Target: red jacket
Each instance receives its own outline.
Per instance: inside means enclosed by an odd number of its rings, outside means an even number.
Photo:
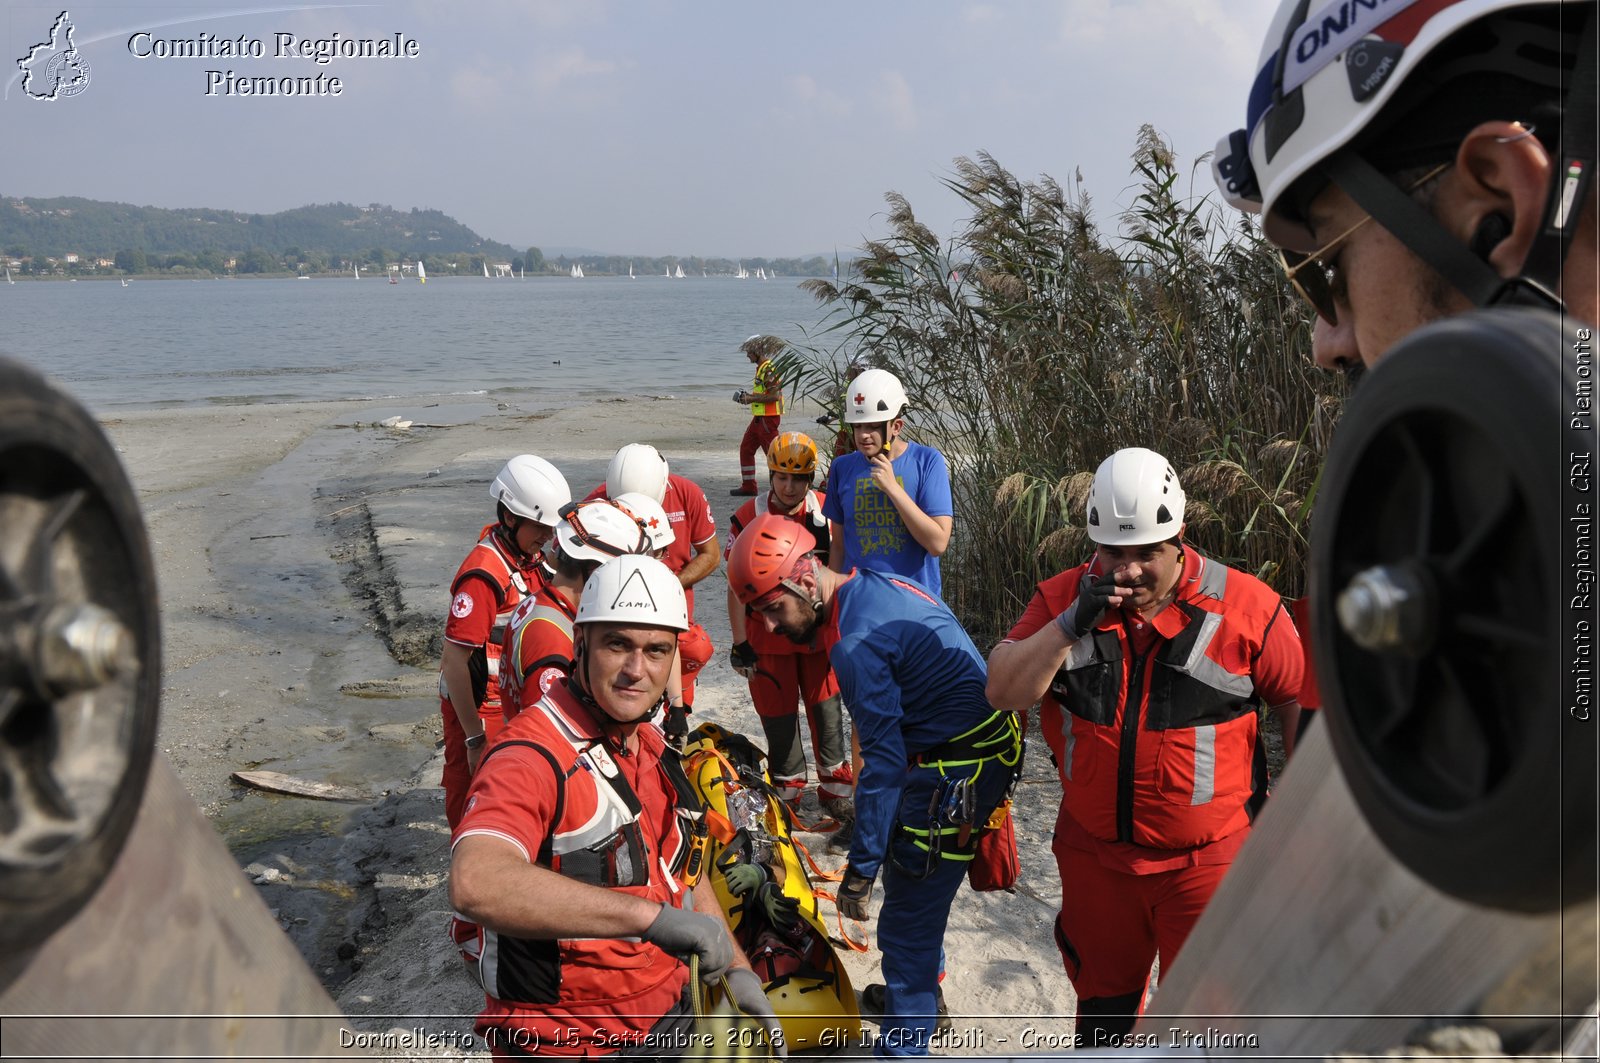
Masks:
[[[517,845],[529,861],[585,883],[683,907],[687,886],[678,878],[688,851],[688,830],[681,825],[679,790],[662,759],[664,742],[656,727],[639,727],[635,752],[624,756],[604,740],[563,681],[508,724],[474,776],[468,807],[453,842],[480,833]],[[609,1055],[638,1041],[679,999],[688,976],[686,964],[656,946],[636,939],[584,938],[551,940],[514,938],[487,930],[477,972],[488,996],[475,1030],[551,1055]]]
[[[1302,679],[1302,652],[1293,623],[1277,594],[1256,578],[1206,559],[1187,545],[1175,601],[1148,622],[1152,630],[1137,639],[1122,611],[1110,610],[1088,637],[1073,644],[1041,704],[1041,725],[1059,767],[1065,809],[1094,839],[1174,850],[1214,842],[1247,827],[1266,794],[1268,780],[1256,715],[1259,704],[1282,705],[1296,699]],[[1089,562],[1042,583],[1025,616],[1007,637],[1014,640],[1034,633],[1073,602]]]
[[[500,541],[493,524],[483,528],[480,540],[463,561],[451,583],[452,605],[445,633],[447,639],[472,646],[474,654],[470,663],[475,697],[480,716],[495,717],[501,714],[500,686],[498,676],[503,637],[511,615],[523,598],[536,593],[543,586],[544,580],[536,557],[519,564]],[[488,585],[495,595],[493,618],[483,616],[469,589],[463,589],[463,584],[475,580]],[[439,693],[447,706],[450,698],[441,672]],[[490,621],[487,633],[483,629],[484,621]],[[467,630],[472,632],[471,637],[464,637]]]
[[[533,596],[523,600],[510,617],[502,642],[500,673],[504,714],[507,721],[546,695],[557,680],[571,674],[576,609],[559,590],[547,583]]]
[[[746,609],[746,639],[758,655],[788,655],[819,652],[822,647],[800,645],[784,636],[772,632]],[[826,565],[829,554],[830,536],[827,518],[821,514],[824,492],[809,489],[800,514],[786,513],[780,514],[802,524],[817,539],[816,555],[819,562]],[[724,544],[724,556],[730,556],[734,543],[741,530],[758,516],[771,512],[772,497],[769,491],[747,501],[730,518],[730,531]]]

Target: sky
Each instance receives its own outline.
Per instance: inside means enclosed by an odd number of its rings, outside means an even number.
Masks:
[[[1276,0],[998,0],[982,4],[929,0],[743,0],[377,0],[366,4],[158,3],[137,0],[67,6],[87,81],[75,95],[40,101],[25,91],[19,58],[44,67],[61,5],[9,0],[0,16],[6,61],[0,112],[0,197],[78,196],[168,208],[215,207],[257,214],[334,201],[441,210],[490,239],[512,245],[625,254],[779,257],[849,250],[884,231],[884,193],[904,193],[920,221],[948,237],[965,213],[942,183],[957,156],[987,152],[1020,179],[1049,174],[1070,189],[1079,173],[1104,230],[1132,200],[1131,156],[1141,124],[1150,123],[1174,148],[1185,177],[1225,132],[1242,125],[1247,90]],[[416,56],[314,59],[277,55],[278,36],[414,41]],[[339,95],[230,96],[227,71],[237,78],[339,78]],[[265,55],[190,57],[158,53],[202,38],[259,41]],[[1193,171],[1193,194],[1211,192],[1208,166]]]

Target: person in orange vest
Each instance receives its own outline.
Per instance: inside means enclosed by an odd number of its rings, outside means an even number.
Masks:
[[[1041,583],[1021,618],[989,657],[987,693],[993,705],[1022,710],[1041,701],[1041,726],[1064,788],[1052,845],[1064,891],[1054,936],[1078,996],[1077,1037],[1082,1048],[1115,1047],[1133,1030],[1156,956],[1166,972],[1247,836],[1253,819],[1266,796],[1269,783],[1256,709],[1265,702],[1281,720],[1286,752],[1293,749],[1304,655],[1293,621],[1279,596],[1258,579],[1204,557],[1183,539],[1185,495],[1169,462],[1151,450],[1129,447],[1108,457],[1097,470],[1086,505],[1087,534],[1097,545],[1092,559]]]
[[[483,751],[504,723],[498,670],[505,625],[520,602],[544,585],[541,551],[552,535],[562,509],[572,498],[564,476],[546,459],[526,454],[511,458],[491,483],[490,494],[496,503],[496,522],[484,528],[450,584],[451,601],[445,627],[440,679],[445,759],[443,779],[447,820],[452,829],[460,822],[470,780]]]
[[[770,778],[781,799],[792,805],[800,799],[806,785],[806,768],[796,700],[804,701],[818,780],[818,798],[823,809],[842,825],[852,819],[854,778],[844,728],[839,686],[824,648],[816,644],[800,645],[771,631],[750,617],[731,584],[726,597],[734,645],[730,652],[731,667],[745,677],[768,744]],[[780,514],[806,527],[816,539],[816,556],[825,563],[828,551],[828,522],[821,512],[822,496],[811,488],[818,464],[816,443],[800,432],[781,433],[767,452],[771,491],[765,496],[746,501],[732,517],[724,554],[730,555],[742,528],[764,513]]]
[[[766,452],[779,434],[783,403],[781,383],[772,358],[782,347],[782,341],[776,337],[757,334],[750,337],[741,345],[741,349],[756,367],[752,391],[737,391],[733,401],[749,406],[752,418],[740,443],[741,484],[729,493],[735,496],[757,496],[755,455],[758,449]]]

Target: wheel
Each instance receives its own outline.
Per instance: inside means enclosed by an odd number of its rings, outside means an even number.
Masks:
[[[81,407],[28,368],[0,358],[0,950],[26,949],[48,937],[89,899],[112,867],[138,812],[154,748],[161,678],[156,584],[138,503],[114,451],[100,427]]]
[[[1593,898],[1596,848],[1595,723],[1571,717],[1562,698],[1573,626],[1562,545],[1572,537],[1564,491],[1570,454],[1592,449],[1569,421],[1577,377],[1568,353],[1575,338],[1553,313],[1505,309],[1467,315],[1423,329],[1391,352],[1351,399],[1332,442],[1312,530],[1313,642],[1336,755],[1360,810],[1391,853],[1417,875],[1445,893],[1479,904],[1526,912],[1547,911]]]

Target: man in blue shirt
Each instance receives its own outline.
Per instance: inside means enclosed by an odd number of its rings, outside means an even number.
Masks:
[[[897,377],[883,369],[869,369],[852,379],[845,396],[845,422],[853,431],[856,451],[837,458],[830,468],[823,513],[830,520],[832,541],[843,547],[830,553],[829,566],[839,573],[858,567],[907,576],[939,596],[942,592],[938,559],[948,547],[954,518],[948,469],[944,456],[935,449],[903,439],[906,393]]]
[[[936,1026],[943,937],[951,905],[976,849],[981,827],[1010,790],[1021,766],[1022,746],[1017,714],[995,709],[985,697],[985,661],[948,607],[913,580],[865,569],[839,574],[815,560],[813,536],[801,524],[768,513],[747,524],[730,551],[729,586],[750,613],[772,631],[804,644],[817,637],[827,649],[859,740],[863,766],[856,785],[856,825],[836,906],[844,916],[865,920],[876,877],[883,870],[884,894],[877,931],[885,983],[878,1055],[927,1055]],[[868,987],[866,1000],[880,987]]]

